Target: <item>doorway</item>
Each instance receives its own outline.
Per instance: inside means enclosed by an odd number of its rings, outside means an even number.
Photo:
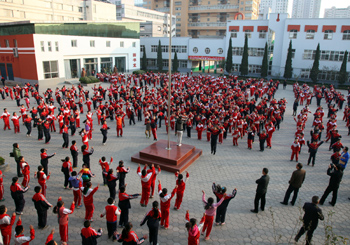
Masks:
[[[12,63],[7,63],[7,68],[8,80],[14,80],[14,76],[13,71]]]
[[[115,57],[115,66],[117,67],[118,71],[119,72],[124,73],[125,71],[126,66],[125,59],[126,61],[125,57]]]
[[[6,70],[5,63],[0,63],[0,72],[2,77],[4,77],[7,81],[7,75]]]

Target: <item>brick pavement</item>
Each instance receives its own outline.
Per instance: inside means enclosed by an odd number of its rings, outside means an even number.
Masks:
[[[331,153],[328,150],[328,144],[321,145],[318,153],[315,167],[305,166],[308,156],[307,147],[303,146],[299,161],[304,163],[307,174],[304,184],[300,190],[296,206],[284,206],[280,204],[288,187],[288,181],[297,163],[289,161],[291,151],[290,146],[294,139],[295,125],[292,115],[292,107],[293,99],[292,86],[288,85],[286,90],[279,89],[276,95],[277,99],[285,97],[288,102],[285,118],[280,130],[273,133],[272,150],[268,149],[263,152],[258,151],[258,142],[254,143],[252,152],[247,149],[246,138],[239,140],[239,147],[233,147],[231,137],[224,141],[223,145],[219,145],[216,156],[210,155],[210,144],[203,140],[198,142],[195,130],[191,139],[184,136],[183,143],[193,145],[203,150],[203,155],[189,168],[190,178],[187,185],[181,210],[177,211],[170,209],[170,229],[159,231],[159,244],[187,244],[187,233],[185,229],[185,210],[189,210],[191,216],[199,220],[204,210],[201,199],[201,189],[205,190],[207,196],[213,196],[211,189],[212,182],[226,186],[230,192],[233,188],[238,188],[238,194],[230,203],[227,213],[226,226],[213,227],[210,241],[201,241],[201,243],[216,244],[275,244],[274,236],[282,236],[278,243],[287,244],[301,226],[298,222],[301,206],[314,195],[322,195],[329,181],[326,171]],[[0,153],[12,167],[4,176],[5,200],[2,204],[7,205],[10,216],[14,209],[14,203],[10,195],[9,185],[16,172],[14,160],[8,156],[14,142],[18,142],[22,153],[31,166],[32,177],[40,161],[39,150],[46,147],[49,153],[57,152],[56,156],[50,159],[49,169],[53,174],[48,182],[47,199],[55,206],[58,196],[62,196],[68,207],[73,198],[72,191],[63,189],[64,176],[61,172],[61,160],[66,156],[70,156],[70,152],[61,148],[63,141],[62,136],[57,133],[52,133],[52,139],[49,145],[37,140],[37,132],[35,128],[30,138],[25,137],[25,127],[21,125],[21,133],[15,136],[13,131],[2,131],[3,123],[1,119],[0,126]],[[154,140],[144,137],[144,123],[137,122],[136,126],[129,126],[127,120],[122,139],[116,137],[115,124],[108,121],[110,128],[106,147],[101,145],[102,137],[94,115],[94,128],[93,139],[89,144],[96,149],[91,158],[92,171],[97,175],[93,182],[93,187],[102,182],[101,169],[97,160],[102,156],[113,157],[115,162],[111,166],[115,169],[119,160],[124,160],[126,166],[131,168],[131,172],[126,177],[127,193],[139,193],[141,189],[140,181],[136,173],[137,164],[130,162],[131,155],[148,146]],[[350,200],[349,174],[345,171],[335,208],[328,205],[329,198],[321,208],[325,214],[334,210],[333,227],[336,234],[350,237]],[[256,186],[255,180],[260,178],[262,167],[268,167],[271,180],[268,188],[266,210],[254,215],[249,211],[253,206]],[[25,234],[29,234],[29,224],[37,225],[36,211],[31,200],[37,180],[32,178],[30,183],[31,189],[25,194],[26,204],[22,217],[25,230]],[[106,233],[105,218],[100,218],[99,214],[103,211],[108,195],[108,188],[101,185],[94,197],[95,211],[92,227],[97,228],[102,227]],[[81,244],[80,230],[83,225],[85,208],[74,210],[69,222],[69,244]],[[138,200],[131,200],[130,220],[133,224],[135,232],[140,236],[148,233],[147,225],[140,227],[139,223],[148,208],[141,208]],[[48,215],[48,223],[50,227],[45,230],[36,230],[36,238],[31,244],[42,245],[53,227],[56,231],[54,239],[59,242],[57,218],[50,209]],[[175,185],[174,175],[163,171],[159,176],[163,186],[172,189]],[[324,239],[324,225],[322,221],[314,234],[313,244],[322,244]],[[350,146],[344,121],[338,121],[338,128],[343,136],[342,144]],[[0,109],[7,107],[9,112],[18,111],[15,101],[0,101]],[[305,130],[306,140],[310,138],[308,132],[311,128],[313,116],[310,116]],[[106,234],[98,239],[98,244],[111,244]],[[167,139],[164,126],[158,130],[159,139]],[[273,213],[276,228],[274,233],[269,206]],[[81,145],[80,135],[69,138],[77,140],[79,149]],[[314,98],[310,108],[313,113],[316,107]],[[341,110],[338,114],[338,119],[342,119],[343,113]],[[82,156],[79,154],[79,166],[82,162]],[[172,131],[171,139],[177,141]],[[35,101],[31,99],[32,107]],[[151,201],[160,199],[154,197]],[[323,107],[327,108],[323,100]]]

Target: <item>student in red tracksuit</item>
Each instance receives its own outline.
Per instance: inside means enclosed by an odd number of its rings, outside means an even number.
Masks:
[[[3,244],[6,245],[10,245],[11,238],[12,232],[12,227],[15,222],[16,217],[16,213],[14,211],[11,218],[7,213],[7,209],[5,205],[1,205],[0,208],[0,228],[3,240]]]
[[[16,225],[15,231],[15,235],[14,240],[16,245],[20,245],[21,244],[25,245],[29,245],[30,242],[35,239],[35,231],[32,225],[28,226],[30,227],[30,237],[26,236],[23,235],[24,229],[22,225],[21,217],[19,217],[19,218]]]
[[[240,130],[238,128],[234,128],[234,130],[232,134],[233,138],[233,146],[238,146],[238,139],[240,136]]]
[[[10,131],[11,130],[10,125],[9,119],[10,117],[10,113],[8,113],[6,108],[5,108],[3,113],[0,117],[0,119],[3,119],[4,123],[4,129],[5,131],[7,127]]]
[[[15,135],[16,133],[20,133],[20,129],[19,120],[21,117],[22,116],[17,116],[16,112],[14,112],[12,117],[11,120],[13,123],[14,127],[14,131]]]
[[[114,232],[117,231],[117,215],[120,215],[120,211],[117,206],[114,205],[114,199],[111,197],[109,197],[107,201],[108,203],[103,212],[100,216],[101,218],[105,216],[106,216],[107,226],[108,234],[108,238],[111,239],[113,238],[113,242],[115,239],[113,236]]]
[[[186,178],[187,179],[183,180],[183,175],[181,174],[179,174],[179,170],[176,174],[175,172],[176,185],[178,186],[176,194],[176,198],[174,208],[175,210],[179,210],[182,202],[185,189],[186,185],[186,181],[187,182],[189,178],[189,174],[186,170]]]
[[[95,207],[93,203],[93,196],[98,189],[99,188],[99,184],[93,189],[90,188],[92,184],[90,183],[92,182],[88,182],[85,187],[81,187],[82,195],[83,193],[83,199],[85,207],[85,220],[93,221],[93,219],[92,219]]]
[[[91,227],[91,222],[89,221],[85,221],[84,224],[84,228],[82,228],[81,233],[82,240],[82,244],[87,245],[96,245],[97,243],[97,238],[101,237],[102,235],[102,228],[98,229],[97,233],[96,230],[92,228]]]
[[[161,170],[159,165],[157,165],[157,167],[155,171],[155,174],[153,174],[150,181],[151,181],[150,192],[150,198],[153,198],[155,189],[155,185],[156,179],[158,174],[160,174]],[[152,167],[151,165],[149,170],[147,170],[147,173],[151,173],[152,171]]]
[[[20,159],[20,164],[23,176],[22,186],[25,187],[27,187],[29,185],[30,179],[30,167],[26,161],[25,163],[25,160],[23,156],[21,156]]]
[[[53,240],[53,236],[55,232],[55,229],[52,229],[49,235],[46,240],[45,245],[59,245]]]
[[[43,170],[44,170],[43,166],[38,166],[38,172],[35,172],[34,177],[38,179],[38,182],[42,189],[42,190],[41,194],[45,196],[46,198],[46,190],[47,188],[46,181],[49,180],[51,173],[50,171],[46,177],[46,175]]]
[[[106,177],[108,172],[109,172],[109,166],[113,161],[113,157],[111,157],[110,162],[109,164],[106,160],[106,158],[104,155],[99,161],[99,163],[102,169],[103,184],[106,185],[107,185],[107,181]]]
[[[158,180],[159,184],[158,185],[158,192],[160,197],[161,209],[161,226],[162,226],[166,229],[168,229],[169,225],[169,216],[170,204],[171,200],[174,196],[177,190],[178,186],[176,185],[171,194],[167,194],[167,190],[166,188],[162,189],[160,180]]]
[[[1,170],[0,171],[0,202],[3,201],[5,201],[4,196],[4,190],[3,181],[3,177],[5,177],[5,174],[4,176]]]
[[[120,216],[119,225],[121,227],[127,224],[129,219],[129,209],[131,209],[131,207],[130,200],[138,197],[142,195],[140,194],[136,194],[130,195],[126,193],[125,192],[127,184],[124,185],[119,188],[119,193],[118,197],[119,197],[118,207],[119,207],[121,212]]]
[[[297,162],[298,162],[298,158],[300,150],[300,145],[298,141],[298,138],[295,138],[295,139],[292,145],[291,144],[292,153],[290,161],[293,161],[295,155],[296,161]]]
[[[142,192],[140,204],[142,207],[146,207],[148,203],[150,194],[151,178],[155,173],[155,169],[153,163],[151,166],[152,172],[148,174],[145,168],[147,167],[147,163],[141,173],[141,169],[140,164],[138,166],[137,173],[139,176],[141,180],[142,190]]]
[[[199,123],[196,128],[198,136],[198,140],[201,140],[202,138],[202,133],[204,129],[204,127],[202,123],[203,122],[199,122]]]
[[[272,126],[268,126],[267,131],[267,137],[266,142],[267,140],[267,147],[265,148],[270,148],[270,150],[272,145],[271,144],[272,136],[275,130],[275,127]]]
[[[185,217],[188,222],[187,221],[186,226],[188,233],[188,245],[197,245],[199,244],[200,232],[204,224],[205,220],[205,213],[204,213],[199,225],[196,224],[197,220],[193,218],[190,219],[189,216],[189,210],[186,211],[186,215]]]
[[[52,211],[58,215],[59,229],[61,240],[62,244],[64,242],[68,242],[68,225],[69,219],[68,215],[73,213],[74,211],[75,205],[74,200],[72,203],[70,209],[66,209],[64,206],[64,202],[63,202],[61,197],[59,197],[57,204]]]

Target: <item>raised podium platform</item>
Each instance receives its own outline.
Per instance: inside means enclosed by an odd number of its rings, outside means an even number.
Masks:
[[[158,140],[158,141],[149,146],[131,157],[131,161],[142,164],[147,164],[149,165],[154,164],[155,166],[159,165],[162,169],[174,173],[178,171],[181,173],[188,167],[197,159],[202,155],[202,150],[198,149],[191,145],[183,144],[180,147],[176,145],[178,143],[170,141],[171,150],[166,150],[168,141],[164,140]]]

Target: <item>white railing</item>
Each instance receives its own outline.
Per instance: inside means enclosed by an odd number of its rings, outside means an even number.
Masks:
[[[205,6],[193,6],[189,7],[189,10],[214,10],[216,9],[220,10],[229,9],[237,9],[240,7],[237,5],[219,5],[211,6],[207,5],[209,6],[203,5]]]
[[[228,24],[225,22],[212,22],[206,23],[196,22],[192,22],[194,23],[190,23],[189,22],[188,27],[224,27]]]

